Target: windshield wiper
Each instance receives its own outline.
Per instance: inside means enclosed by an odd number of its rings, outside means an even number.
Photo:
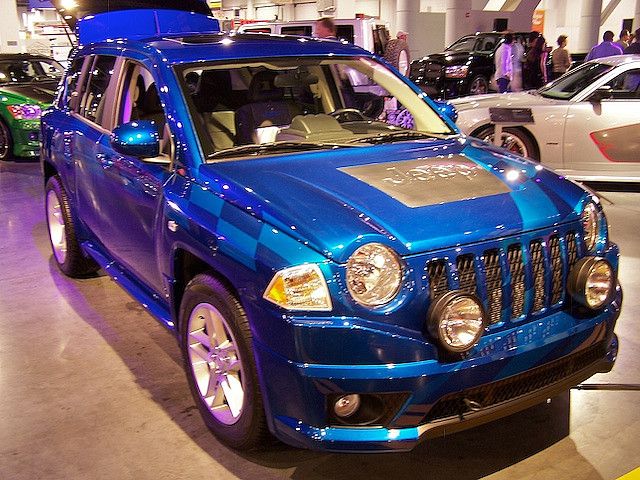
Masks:
[[[404,130],[400,131],[396,131],[384,133],[380,133],[375,135],[357,138],[357,139],[349,141],[349,143],[359,143],[378,144],[391,142],[424,138],[433,139],[443,139],[451,137],[451,134],[444,134],[428,133],[409,130]]]
[[[327,143],[305,142],[281,141],[262,144],[252,144],[239,146],[215,152],[207,156],[207,160],[214,160],[224,158],[236,157],[245,155],[256,156],[267,154],[292,152],[313,150],[332,149],[346,147],[354,147],[356,146],[344,143]]]

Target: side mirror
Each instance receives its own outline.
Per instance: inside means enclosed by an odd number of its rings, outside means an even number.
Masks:
[[[434,104],[435,102],[436,110],[442,115],[448,117],[451,121],[455,123],[458,117],[458,113],[457,110],[453,104],[447,101],[433,100]]]
[[[611,86],[604,85],[597,88],[590,97],[589,100],[593,102],[599,103],[601,101],[612,97],[613,93]]]
[[[158,132],[158,128],[154,122],[146,120],[136,120],[120,125],[113,130],[110,140],[111,145],[116,152],[123,155],[136,157],[141,159],[156,157],[160,154],[160,140]]]

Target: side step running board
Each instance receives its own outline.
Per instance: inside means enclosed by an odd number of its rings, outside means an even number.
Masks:
[[[95,246],[89,242],[83,242],[82,247],[86,253],[90,255],[113,280],[117,283],[146,309],[168,329],[173,332],[175,331],[175,326],[170,313],[166,306],[157,295],[151,294],[136,281],[121,269],[117,263],[109,259]]]

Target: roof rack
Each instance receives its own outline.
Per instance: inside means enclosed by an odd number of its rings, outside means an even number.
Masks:
[[[219,21],[207,15],[185,11],[153,9],[132,9],[101,13],[87,16],[78,21],[76,28],[76,32],[79,44],[83,45],[110,40],[123,38],[136,40],[160,37],[164,35],[187,34],[220,33]]]

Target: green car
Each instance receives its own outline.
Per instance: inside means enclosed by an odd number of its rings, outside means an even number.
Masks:
[[[42,110],[50,106],[53,101],[56,89],[63,72],[63,67],[57,62],[49,57],[27,54],[0,54],[0,160],[4,160],[13,156],[24,157],[33,157],[39,155],[40,143],[40,118]]]

